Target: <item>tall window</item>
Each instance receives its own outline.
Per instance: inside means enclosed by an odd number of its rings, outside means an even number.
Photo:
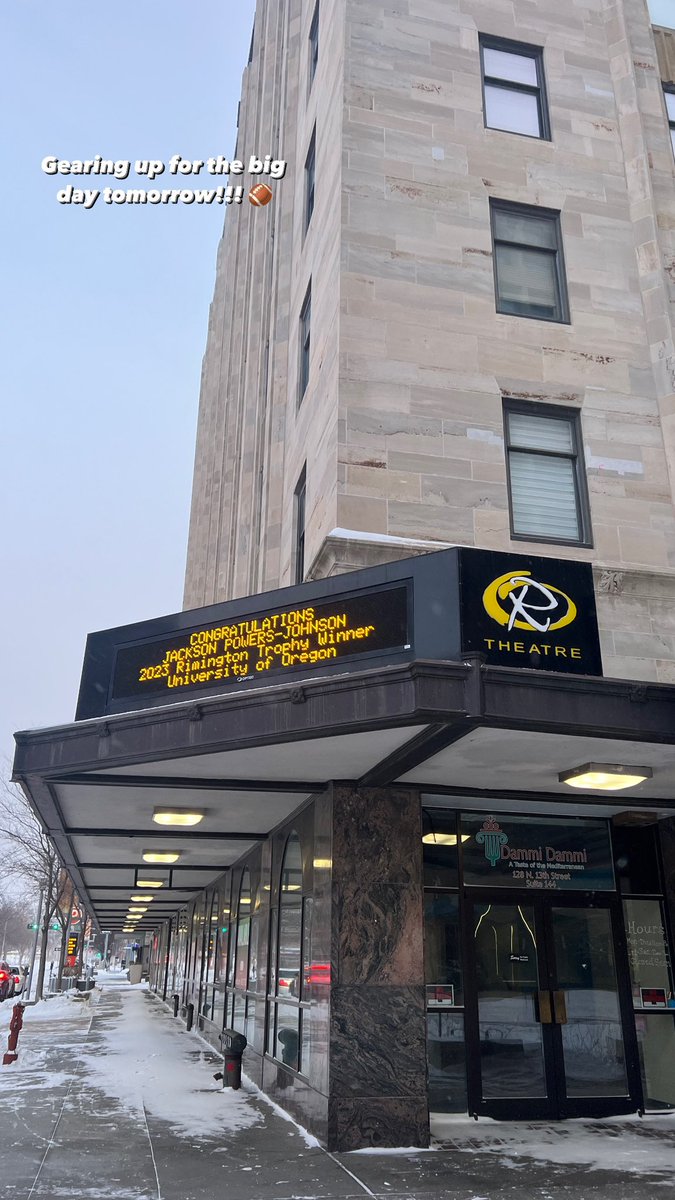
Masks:
[[[204,969],[202,983],[202,991],[200,1005],[200,1013],[203,1018],[213,1019],[213,1012],[216,971],[216,962],[218,943],[219,898],[217,890],[211,897],[211,904],[207,908],[207,920],[205,926],[205,938]]]
[[[675,88],[671,89],[664,86],[664,95],[669,125],[671,141],[674,154],[675,152]]]
[[[234,993],[232,1027],[242,1033],[246,1032],[246,994],[248,987],[251,919],[251,879],[249,867],[243,871],[239,895],[236,931],[236,942],[233,960],[233,975]]]
[[[505,401],[505,424],[512,537],[524,539],[583,545],[591,545],[589,510],[585,476],[581,454],[582,444],[579,412],[565,409]]]
[[[569,323],[560,222],[560,215],[557,211],[498,200],[491,201],[491,211],[497,312],[559,322]]]
[[[482,35],[480,40],[484,101],[484,118],[486,127],[544,139],[551,139],[546,100],[542,48]]]
[[[294,549],[294,580],[295,584],[304,582],[305,558],[305,534],[306,512],[306,464],[302,471],[294,493],[294,511],[295,526]]]
[[[316,1],[309,33],[309,56],[308,79],[308,90],[311,88],[316,72],[318,62],[319,46],[319,0]]]
[[[300,314],[300,353],[299,376],[299,389],[298,402],[302,402],[309,380],[311,333],[311,280],[307,290]]]
[[[304,231],[306,232],[309,226],[314,209],[315,195],[316,171],[316,125],[313,130],[305,163],[305,198],[304,221]]]
[[[301,845],[297,833],[293,832],[288,839],[281,868],[276,950],[276,969],[273,961],[270,982],[270,1016],[268,1034],[268,1052],[294,1070],[301,1070],[300,1054],[302,922],[303,913]],[[272,953],[274,953],[275,940],[271,939]]]

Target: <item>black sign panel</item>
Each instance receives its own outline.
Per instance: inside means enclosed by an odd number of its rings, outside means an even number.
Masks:
[[[460,554],[460,592],[462,647],[464,652],[483,652],[489,662],[503,666],[538,668],[548,671],[594,675],[603,674],[591,566],[585,563],[496,552],[461,549]]]
[[[196,699],[239,689],[255,689],[286,679],[290,682],[418,660],[459,662],[467,653],[481,651],[489,662],[510,666],[601,675],[601,663],[591,571],[587,564],[461,548],[450,549],[197,609],[92,634],[88,637],[77,709],[76,720]]]
[[[514,817],[505,815],[483,817],[463,814],[461,819],[464,883],[469,886],[510,887],[533,890],[560,891],[614,891],[615,884],[608,823],[604,821]]]
[[[114,702],[149,696],[161,703],[165,697],[183,699],[195,690],[225,690],[230,686],[313,668],[390,649],[408,648],[408,588],[404,585],[285,610],[261,610],[243,619],[196,625],[171,635],[118,648],[114,662],[111,694]]]

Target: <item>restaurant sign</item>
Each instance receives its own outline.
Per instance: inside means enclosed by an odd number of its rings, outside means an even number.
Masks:
[[[589,891],[613,891],[615,887],[608,822],[595,820],[569,820],[513,817],[505,815],[487,817],[464,814],[461,819],[461,846],[465,884],[486,887],[510,887],[535,890],[560,891],[578,890]]]

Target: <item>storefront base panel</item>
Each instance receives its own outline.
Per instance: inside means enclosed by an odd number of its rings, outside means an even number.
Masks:
[[[265,1057],[262,1061],[262,1080],[259,1086],[265,1094],[287,1112],[329,1149],[338,1148],[331,1145],[328,1115],[329,1107],[327,1097],[311,1088],[307,1081],[281,1063]]]
[[[426,1097],[400,1097],[392,1098],[372,1097],[352,1098],[331,1099],[329,1106],[329,1128],[327,1148],[333,1151],[351,1151],[367,1147],[395,1148],[403,1146],[428,1147],[430,1139],[428,1107]]]

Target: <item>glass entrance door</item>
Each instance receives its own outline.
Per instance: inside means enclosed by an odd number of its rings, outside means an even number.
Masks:
[[[468,1018],[470,1110],[501,1118],[535,1117],[600,1116],[636,1110],[640,1101],[639,1083],[635,1078],[635,1054],[626,1054],[626,1037],[631,1037],[629,988],[620,988],[617,972],[613,903],[605,900],[597,905],[528,895],[523,898],[496,899],[470,905],[467,933],[469,967],[473,966],[475,1005]]]

